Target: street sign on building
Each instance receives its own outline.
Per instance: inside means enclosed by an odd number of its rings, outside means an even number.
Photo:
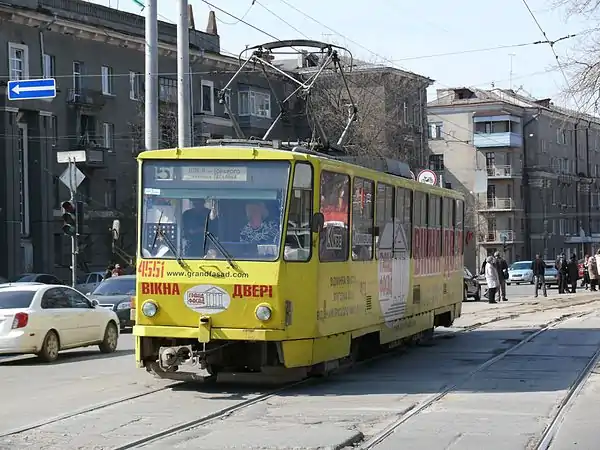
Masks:
[[[59,178],[64,185],[71,190],[75,191],[84,180],[85,176],[74,164],[70,164],[61,175]]]
[[[19,80],[9,81],[7,92],[8,100],[23,100],[46,99],[51,99],[56,97],[56,81],[52,78],[45,79],[41,79]]]
[[[57,152],[57,163],[67,163],[76,162],[74,163],[86,162],[87,158],[86,151],[84,150],[75,150],[71,151],[63,151]]]

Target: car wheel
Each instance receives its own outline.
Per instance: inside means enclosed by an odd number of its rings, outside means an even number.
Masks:
[[[509,282],[508,282],[505,284],[509,286],[512,284]],[[518,284],[518,283],[517,282],[517,284]]]
[[[99,346],[100,351],[103,353],[111,353],[115,352],[118,344],[118,329],[114,323],[110,322],[105,329],[104,338],[102,342]]]
[[[40,360],[44,362],[52,362],[57,360],[60,349],[60,344],[58,336],[55,331],[51,330],[46,335],[39,353],[37,355]]]
[[[530,282],[531,286],[532,285],[534,284],[534,280],[532,279]]]

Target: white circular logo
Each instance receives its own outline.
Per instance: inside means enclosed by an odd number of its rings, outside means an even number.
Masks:
[[[184,301],[187,307],[199,313],[206,314],[215,314],[225,311],[229,306],[231,302],[231,298],[228,292],[217,286],[211,285],[198,285],[187,290],[184,294]]]
[[[434,171],[428,170],[423,170],[418,174],[417,181],[423,183],[430,185],[436,185],[437,183],[437,176]]]

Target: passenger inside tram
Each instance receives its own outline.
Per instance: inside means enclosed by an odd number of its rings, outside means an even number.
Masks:
[[[240,241],[243,242],[258,244],[277,244],[279,237],[279,227],[276,221],[268,220],[269,213],[264,202],[251,202],[246,204],[245,210],[248,221],[241,230],[240,235]]]
[[[207,206],[207,202],[202,198],[189,199],[193,207],[183,212],[182,217],[182,228],[183,236],[187,243],[184,254],[187,256],[198,257],[203,256],[206,220],[211,211]],[[217,217],[211,217],[208,226],[208,231],[214,232],[218,227]]]

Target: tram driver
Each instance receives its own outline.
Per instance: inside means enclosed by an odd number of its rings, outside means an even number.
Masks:
[[[268,212],[267,208],[263,202],[257,201],[246,204],[246,214],[248,221],[242,229],[240,233],[240,241],[243,242],[257,244],[277,244],[279,237],[279,228],[276,221],[268,220]]]
[[[217,218],[215,213],[210,208],[210,201],[198,198],[190,199],[192,207],[184,212],[182,216],[183,236],[187,243],[185,250],[185,255],[189,257],[203,257],[204,246],[206,219],[210,215],[209,219],[208,230],[214,233],[217,228]]]

